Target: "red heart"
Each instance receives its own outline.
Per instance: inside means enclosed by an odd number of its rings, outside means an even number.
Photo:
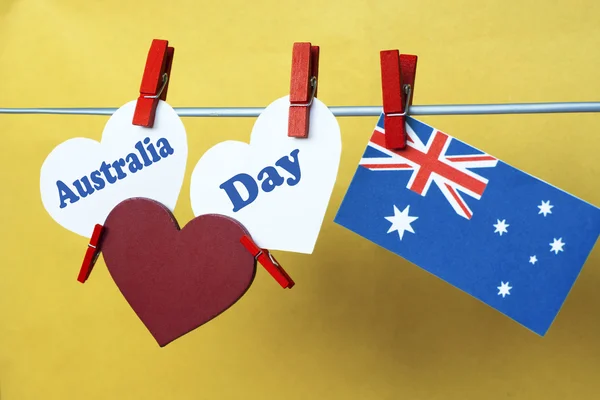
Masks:
[[[145,198],[134,198],[123,201],[112,210],[105,222],[101,248],[106,265],[112,277],[127,301],[161,347],[204,324],[217,316],[230,307],[245,294],[252,283],[256,272],[255,258],[240,244],[240,237],[248,234],[243,226],[233,219],[220,215],[202,215],[192,220],[181,230],[172,213],[160,203]]]

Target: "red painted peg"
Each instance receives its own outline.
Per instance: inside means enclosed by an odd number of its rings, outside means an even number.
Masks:
[[[99,243],[103,230],[103,226],[99,224],[96,224],[89,242],[81,268],[77,280],[83,284],[88,278],[99,255],[100,254]]]
[[[417,56],[404,54],[400,55],[398,50],[388,50],[380,52],[384,120],[385,138],[386,149],[404,149],[406,146],[406,119],[407,111],[411,104],[414,91],[415,78],[416,72]]]
[[[138,98],[133,118],[133,125],[135,125],[152,128],[154,123],[156,110],[159,100],[166,100],[174,52],[174,48],[168,46],[168,41],[165,40],[153,39],[148,55],[140,88],[140,94]]]
[[[249,236],[245,235],[239,240],[244,246],[272,276],[283,288],[291,288],[296,284],[270,253],[268,250],[259,248]]]
[[[312,43],[294,43],[293,49],[290,91],[289,99],[290,103],[288,125],[288,136],[298,138],[308,138],[310,109],[317,92],[319,55],[319,47],[310,45]]]

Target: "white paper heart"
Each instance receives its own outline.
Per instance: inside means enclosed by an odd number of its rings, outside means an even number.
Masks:
[[[311,107],[308,139],[287,137],[289,105],[289,96],[274,101],[264,110],[256,121],[251,134],[250,144],[236,141],[227,141],[217,144],[206,152],[195,167],[191,177],[191,204],[195,216],[214,213],[223,214],[236,219],[246,227],[259,247],[271,250],[281,250],[312,254],[337,176],[341,153],[341,138],[339,125],[334,115],[321,101],[315,99]],[[235,184],[231,179],[237,175]],[[251,202],[244,202],[252,198],[256,198]]]
[[[101,142],[86,138],[72,138],[58,145],[48,156],[41,167],[40,182],[41,197],[45,208],[52,218],[66,229],[85,237],[90,237],[95,224],[103,224],[110,211],[120,202],[130,197],[144,197],[156,200],[171,210],[175,208],[184,178],[188,152],[187,137],[184,125],[174,109],[165,102],[159,101],[153,129],[133,125],[132,121],[136,103],[135,99],[119,108],[108,121],[103,131]]]

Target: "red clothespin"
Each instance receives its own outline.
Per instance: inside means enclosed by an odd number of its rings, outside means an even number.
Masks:
[[[160,100],[166,100],[169,81],[174,52],[174,48],[168,46],[168,41],[155,39],[152,42],[148,55],[140,89],[140,95],[138,98],[133,118],[133,125],[135,125],[152,128],[154,123],[156,108]]]
[[[311,46],[311,43],[294,43],[293,48],[291,77],[290,94],[289,99],[290,103],[288,125],[288,137],[304,138],[308,138],[310,109],[313,101],[317,94],[319,54],[319,46]]]
[[[411,55],[399,54],[399,50],[387,50],[380,52],[384,119],[385,139],[385,144],[387,149],[404,149],[406,146],[406,117],[408,109],[412,103],[416,72],[417,56]]]
[[[268,250],[259,248],[249,236],[245,235],[239,240],[243,245],[273,277],[283,288],[292,288],[295,284],[291,278],[274,258]]]
[[[77,280],[83,284],[88,278],[98,257],[100,253],[99,244],[103,229],[103,226],[99,224],[96,224],[89,242],[81,268]]]

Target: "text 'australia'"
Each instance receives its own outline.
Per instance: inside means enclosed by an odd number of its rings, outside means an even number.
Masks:
[[[67,207],[67,200],[72,204],[94,193],[127,177],[127,172],[134,174],[151,165],[173,154],[174,150],[171,146],[166,138],[161,138],[157,140],[156,147],[150,142],[150,138],[146,137],[143,141],[136,142],[135,148],[138,152],[131,152],[124,158],[120,158],[110,163],[103,162],[98,169],[72,183],[74,190],[59,179],[56,183],[60,200],[60,209]]]

